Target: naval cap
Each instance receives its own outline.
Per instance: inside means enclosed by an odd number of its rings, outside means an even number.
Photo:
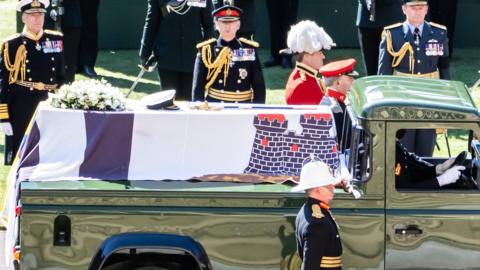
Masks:
[[[141,101],[148,109],[157,110],[161,109],[162,110],[178,110],[179,108],[174,103],[174,99],[176,92],[176,90],[166,90],[162,91],[145,96]]]
[[[46,9],[49,5],[50,4],[49,0],[20,0],[17,4],[16,8],[18,12],[27,13],[45,13]]]
[[[402,3],[405,5],[411,6],[418,5],[428,5],[428,2],[424,0],[402,0]]]

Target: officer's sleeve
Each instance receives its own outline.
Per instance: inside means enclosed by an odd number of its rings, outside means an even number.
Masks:
[[[139,55],[142,59],[148,59],[152,52],[154,43],[156,36],[157,30],[162,19],[162,15],[160,5],[159,7],[158,1],[154,0],[148,0],[148,6],[147,11],[143,33],[141,43]]]
[[[5,67],[4,56],[4,42],[1,47],[0,58],[0,122],[9,122],[8,107],[9,99],[11,98],[7,89],[8,85],[8,77],[9,73],[6,69]]]
[[[59,87],[64,84],[66,79],[65,70],[65,56],[64,51],[63,49],[60,53],[59,58],[56,64],[56,70],[55,68],[56,74],[56,80],[58,87]]]
[[[409,152],[401,143],[397,142],[396,147],[397,154],[401,156],[397,159],[397,163],[399,158],[405,158],[406,162],[406,168],[408,168],[407,176],[412,178],[408,185],[408,188],[438,188],[439,186],[436,176],[435,166],[432,164],[423,160],[414,153]]]
[[[200,52],[198,52],[195,62],[193,77],[192,88],[192,101],[204,101],[205,99],[205,88],[206,82],[207,70],[205,66],[202,61]]]
[[[302,270],[319,270],[322,258],[325,254],[328,243],[328,238],[329,230],[326,225],[328,225],[322,220],[317,221],[319,222],[314,222],[309,225],[306,233],[303,254],[303,265]]]
[[[439,58],[438,62],[438,66],[440,78],[441,79],[451,80],[450,72],[449,53],[448,40],[447,31],[445,31],[445,37],[443,41],[444,55]]]
[[[391,75],[393,74],[392,63],[392,56],[388,53],[387,49],[387,45],[386,30],[384,30],[382,34],[382,38],[381,42],[379,46],[378,69],[377,75]]]
[[[266,100],[266,90],[265,83],[259,57],[258,51],[256,49],[255,52],[255,60],[252,67],[252,88],[254,92],[254,96],[253,103],[255,103],[264,104]]]
[[[204,7],[201,12],[201,21],[203,32],[204,41],[205,40],[214,37],[214,28],[213,23],[212,10],[213,10],[211,1],[207,1],[207,5],[205,9]]]

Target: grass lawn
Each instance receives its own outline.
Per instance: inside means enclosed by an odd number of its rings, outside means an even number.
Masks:
[[[137,50],[104,50],[99,53],[96,69],[100,76],[107,80],[113,85],[119,87],[126,94],[139,72]],[[468,85],[472,85],[480,76],[477,72],[480,68],[480,48],[473,49],[455,49],[454,53],[454,57],[451,64],[452,68],[452,79],[465,82]],[[274,104],[279,104],[284,103],[284,87],[290,71],[277,67],[274,68],[264,69],[264,74],[268,91],[267,92],[267,103]],[[15,32],[15,7],[16,1],[10,0],[0,0],[0,41],[4,39]],[[160,90],[157,72],[152,72],[144,75],[137,86],[134,93],[130,97],[136,99],[140,98],[145,95]],[[356,58],[359,63],[357,69],[361,75],[366,75],[361,63],[359,49],[335,49],[326,53],[327,62],[337,59],[351,57]],[[0,174],[0,196],[5,188],[5,178],[9,168],[5,166],[1,165]],[[3,165],[3,134],[0,134],[0,154],[1,162]],[[261,59],[265,60],[269,57],[266,49],[260,49],[260,55]],[[478,105],[480,100],[480,88],[474,91],[474,95]],[[85,79],[87,78],[78,74],[76,79]],[[452,154],[458,151],[452,150]]]

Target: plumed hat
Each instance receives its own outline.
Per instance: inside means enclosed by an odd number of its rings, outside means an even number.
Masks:
[[[292,53],[300,53],[305,52],[310,54],[318,51],[325,50],[330,50],[335,44],[332,39],[325,31],[323,28],[318,26],[315,22],[308,20],[304,20],[292,26],[288,34],[287,41],[287,45]]]

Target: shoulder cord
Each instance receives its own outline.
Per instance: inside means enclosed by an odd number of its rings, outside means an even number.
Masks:
[[[409,69],[412,73],[413,75],[414,71],[413,69],[414,65],[414,54],[413,49],[410,43],[409,42],[405,42],[398,52],[393,51],[392,39],[391,34],[389,30],[385,30],[386,39],[387,43],[387,50],[389,54],[393,56],[392,67],[393,68],[397,67],[403,59],[404,58],[406,53],[408,52],[409,54]]]
[[[224,47],[219,53],[214,62],[212,62],[212,54],[211,50],[210,45],[202,46],[202,61],[208,70],[207,78],[206,78],[208,82],[205,86],[205,96],[207,96],[210,87],[214,82],[223,68],[224,72],[224,86],[226,83],[226,79],[228,75],[229,68],[230,62],[230,53],[231,51],[229,47]]]
[[[179,15],[184,15],[190,10],[191,6],[189,4],[187,7],[183,12],[182,10],[185,6],[188,1],[184,1],[183,3],[176,7],[173,7],[169,5],[166,6],[168,12],[173,12]]]
[[[12,84],[16,82],[18,78],[20,72],[21,80],[25,80],[26,73],[26,48],[23,44],[18,47],[15,57],[15,60],[13,65],[11,64],[10,59],[8,45],[7,41],[4,46],[4,56],[5,66],[6,68],[9,72],[9,84]]]

